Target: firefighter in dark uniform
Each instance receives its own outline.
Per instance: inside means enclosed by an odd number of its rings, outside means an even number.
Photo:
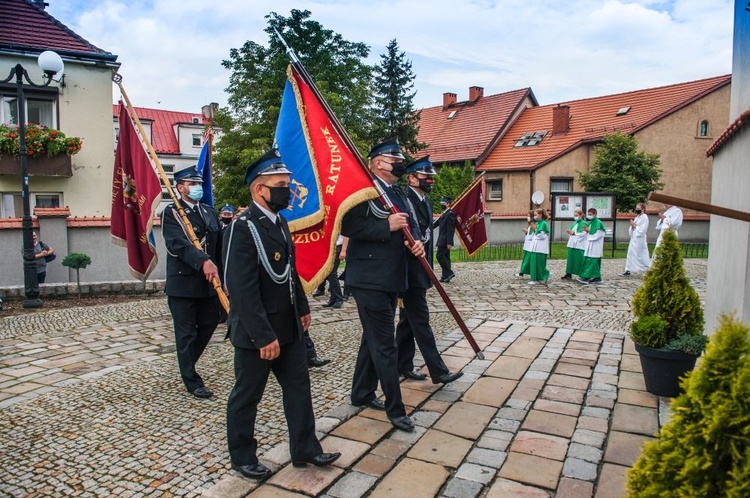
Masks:
[[[227,320],[228,334],[234,349],[235,384],[227,403],[227,435],[232,468],[247,478],[260,479],[270,476],[271,471],[257,460],[257,440],[253,437],[257,410],[271,370],[282,388],[284,411],[289,432],[290,455],[294,466],[303,466],[309,463],[318,466],[328,465],[339,457],[341,453],[324,453],[315,434],[315,424],[303,332],[310,327],[311,317],[308,302],[296,272],[294,247],[287,223],[278,213],[290,204],[289,173],[275,148],[262,156],[246,169],[245,182],[249,186],[252,203],[230,226],[224,233],[225,252],[224,277],[230,300],[230,312]]]
[[[410,256],[408,260],[408,289],[401,294],[403,305],[399,313],[399,320],[396,330],[396,340],[398,348],[398,365],[400,374],[414,380],[426,380],[426,374],[414,370],[415,340],[421,352],[433,383],[449,383],[461,377],[461,372],[451,373],[440,356],[429,320],[429,310],[426,297],[427,289],[433,286],[430,277],[417,258]],[[422,242],[424,243],[426,260],[432,266],[433,245],[432,234],[433,211],[430,199],[425,195],[432,190],[436,173],[428,156],[412,162],[406,168],[408,186],[407,195],[417,219]]]
[[[230,224],[234,218],[235,213],[235,209],[231,204],[226,204],[220,208],[219,213],[219,221],[220,219],[222,229],[226,228]]]
[[[442,197],[441,201],[441,205],[443,212],[439,218],[433,224],[433,228],[438,228],[438,236],[436,241],[437,253],[436,258],[441,268],[441,282],[450,282],[455,276],[451,268],[450,250],[454,244],[454,235],[456,219],[455,213],[451,210],[450,205],[452,199],[449,197]]]
[[[202,178],[194,165],[174,173],[175,188],[180,196],[180,203],[203,249],[196,248],[188,237],[186,229],[174,203],[168,204],[162,213],[162,233],[167,251],[166,276],[166,293],[168,297],[168,304],[173,320],[177,358],[182,379],[188,391],[198,398],[208,398],[213,394],[205,385],[195,366],[210,340],[219,322],[221,306],[211,281],[220,277],[221,243],[219,222],[216,212],[212,207],[199,202],[202,196]]]
[[[385,410],[390,422],[399,430],[414,431],[413,421],[406,415],[399,384],[394,324],[397,293],[405,291],[407,286],[406,267],[409,250],[405,244],[402,228],[409,229],[417,241],[410,249],[417,256],[424,255],[424,248],[419,238],[419,230],[414,217],[410,216],[406,194],[397,186],[393,186],[404,173],[403,155],[395,138],[373,147],[369,154],[370,168],[386,195],[400,212],[391,215],[377,200],[364,202],[351,209],[345,216],[342,223],[342,235],[349,237],[346,260],[345,282],[356,302],[363,332],[354,372],[351,399],[353,405]],[[376,399],[375,393],[379,381],[385,396],[385,403]]]

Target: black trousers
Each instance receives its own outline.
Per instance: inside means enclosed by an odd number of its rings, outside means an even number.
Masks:
[[[195,369],[195,365],[208,344],[219,322],[221,307],[217,296],[202,298],[188,298],[168,296],[168,304],[173,320],[177,358],[182,379],[189,392],[204,386],[204,382]]]
[[[228,400],[227,409],[227,435],[229,451],[232,463],[239,465],[257,464],[257,441],[254,437],[254,429],[257,413],[257,407],[261,400],[271,370],[281,386],[284,412],[289,432],[289,440],[290,454],[293,461],[308,460],[323,452],[315,433],[315,424],[305,346],[303,342],[296,340],[289,344],[282,345],[280,355],[272,361],[261,359],[258,350],[235,348],[234,358],[235,384]]]
[[[453,275],[451,267],[450,250],[445,246],[437,246],[436,257],[437,261],[440,266],[441,270],[441,278],[446,278]]]
[[[308,331],[305,331],[303,337],[305,345],[306,351],[306,356],[308,360],[310,360],[318,355],[315,348],[314,343],[311,338]]]
[[[432,380],[450,372],[442,359],[436,345],[434,335],[429,323],[429,310],[426,298],[427,289],[410,287],[402,296],[404,307],[400,309],[399,320],[396,330],[396,339],[398,350],[398,370],[401,374],[414,370],[415,340],[424,359]]]
[[[342,292],[341,285],[339,280],[338,271],[340,265],[340,261],[339,257],[342,249],[342,245],[337,245],[335,252],[334,266],[324,282],[322,282],[318,287],[318,291],[324,292],[326,283],[328,283],[330,292],[330,302],[343,302],[344,297]]]
[[[363,330],[362,338],[356,361],[352,385],[351,402],[356,405],[364,405],[374,399],[379,380],[385,396],[386,413],[390,419],[406,415],[401,395],[397,365],[397,351],[394,334],[394,322],[397,293],[387,292],[349,286],[356,303]]]

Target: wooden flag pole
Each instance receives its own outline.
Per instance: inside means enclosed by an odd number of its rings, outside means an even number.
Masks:
[[[292,50],[287,44],[279,32],[274,28],[277,37],[285,48],[293,66],[314,94],[323,107],[339,135],[356,158],[360,167],[369,177],[380,196],[380,200],[389,212],[393,214],[398,212],[383,191],[372,172],[365,163],[351,139],[318,89],[311,77]],[[484,360],[484,355],[444,289],[433,269],[424,256],[417,258],[438,292],[470,345],[478,358]],[[403,228],[402,232],[410,247],[417,243],[408,229]]]
[[[649,200],[666,204],[674,205],[703,212],[746,222],[750,222],[750,213],[696,201],[689,200],[658,193],[650,193]]]
[[[160,161],[147,136],[137,115],[134,110],[126,92],[121,84],[122,76],[113,72],[113,80],[118,86],[125,102],[131,119],[136,125],[143,141],[146,145],[151,160],[161,178],[162,182],[166,188],[180,216],[186,231],[189,240],[199,250],[204,251],[178,198],[173,189]],[[224,292],[219,278],[214,278],[211,282],[216,292],[221,304],[227,313],[229,312],[229,301],[227,296]]]

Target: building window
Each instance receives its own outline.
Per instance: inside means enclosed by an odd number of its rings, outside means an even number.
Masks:
[[[708,137],[709,129],[709,122],[706,120],[704,120],[700,122],[699,129],[699,136],[702,137]]]
[[[58,128],[57,124],[56,107],[54,99],[38,97],[26,97],[26,124],[31,123],[53,128]],[[0,109],[0,123],[7,124],[18,124],[16,97],[6,95],[2,97],[2,105]]]
[[[573,192],[573,178],[550,178],[550,192]]]
[[[2,204],[0,207],[0,217],[5,218],[21,218],[23,215],[23,203],[21,193],[2,193]],[[34,207],[47,208],[56,208],[62,206],[62,193],[30,193],[32,213]]]
[[[502,201],[502,180],[493,180],[491,181],[486,181],[487,188],[488,192],[488,200],[493,201]]]
[[[192,134],[192,146],[195,147],[201,147],[202,145],[202,135],[200,134]]]
[[[521,147],[525,147],[538,145],[548,133],[547,131],[538,131],[540,132],[528,133],[524,134],[518,139],[514,145],[515,148]]]

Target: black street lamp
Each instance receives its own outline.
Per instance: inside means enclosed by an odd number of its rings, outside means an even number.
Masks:
[[[8,83],[15,77],[17,92],[16,102],[19,139],[19,152],[21,167],[23,213],[22,223],[24,280],[25,299],[23,306],[27,308],[36,308],[42,306],[42,302],[39,298],[40,291],[36,269],[36,262],[32,234],[32,224],[29,193],[27,155],[25,132],[26,119],[24,93],[24,79],[30,86],[38,88],[49,86],[55,74],[62,73],[63,67],[63,62],[60,56],[52,51],[46,51],[39,54],[38,63],[44,74],[45,81],[42,85],[34,83],[30,78],[28,73],[20,63],[11,69],[9,76],[0,83]]]

